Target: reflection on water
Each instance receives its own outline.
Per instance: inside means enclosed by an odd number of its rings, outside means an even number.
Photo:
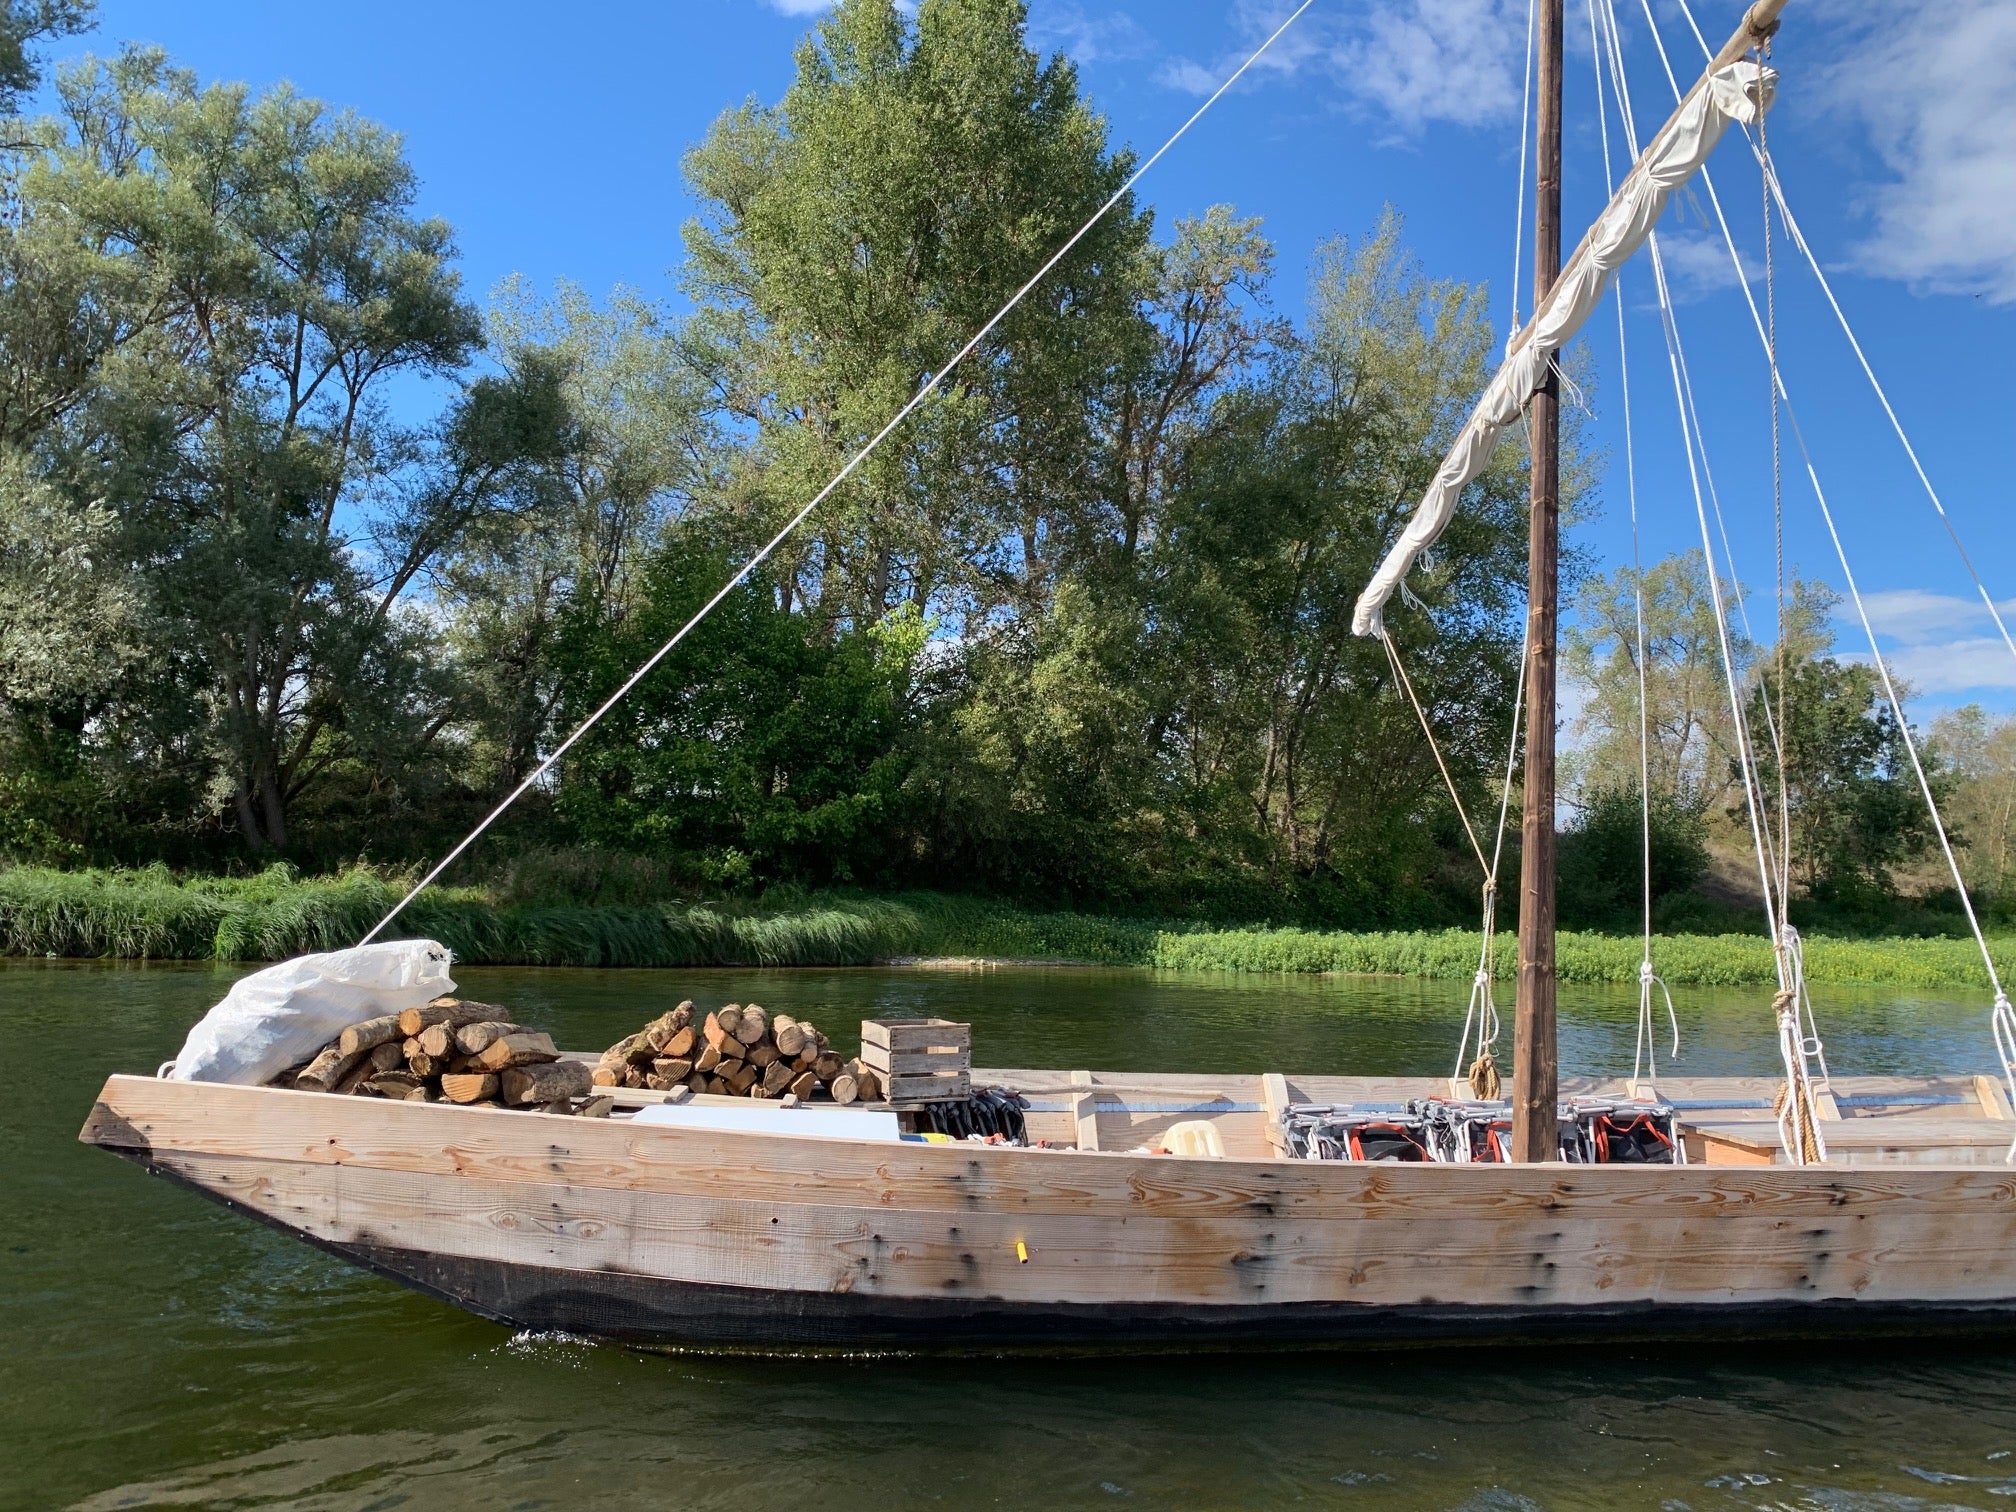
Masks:
[[[0,964],[0,1019],[13,1080],[0,1108],[0,1171],[13,1219],[0,1239],[0,1507],[423,1509],[868,1507],[884,1512],[915,1506],[1527,1509],[1921,1509],[2016,1507],[2016,1364],[1999,1350],[1746,1350],[1016,1361],[754,1361],[642,1355],[551,1336],[517,1337],[346,1266],[73,1141],[101,1076],[156,1065],[232,975],[212,968]],[[676,999],[761,1001],[843,1032],[865,1012],[912,1007],[972,1021],[981,1062],[1129,1069],[1447,1073],[1465,984],[1353,979],[1185,977],[1118,971],[679,973],[470,970],[462,985],[581,1046],[605,1045]],[[1980,1070],[1991,1064],[1985,1004],[1834,990],[1819,1005],[1836,1072]],[[1774,1061],[1765,993],[1680,994],[1684,1069],[1700,1074],[1769,1073]],[[1635,993],[1564,993],[1563,1065],[1595,1074],[1629,1070]]]

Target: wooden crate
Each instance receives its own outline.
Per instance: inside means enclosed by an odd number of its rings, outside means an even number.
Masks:
[[[912,1020],[867,1020],[862,1023],[862,1059],[883,1081],[885,1100],[896,1104],[958,1099],[970,1097],[970,1025],[932,1018]]]

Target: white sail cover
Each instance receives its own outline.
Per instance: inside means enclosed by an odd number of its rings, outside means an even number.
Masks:
[[[1635,165],[1562,274],[1528,328],[1529,338],[1505,361],[1466,422],[1408,524],[1357,601],[1352,629],[1360,636],[1383,635],[1383,609],[1419,556],[1447,528],[1463,489],[1485,470],[1503,431],[1516,420],[1545,379],[1550,362],[1597,308],[1615,273],[1646,240],[1674,191],[1696,174],[1733,120],[1751,125],[1772,104],[1777,73],[1750,61],[1735,61],[1714,72],[1687,99]]]

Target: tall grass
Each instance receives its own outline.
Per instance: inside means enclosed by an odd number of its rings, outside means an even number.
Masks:
[[[470,964],[662,967],[692,965],[861,965],[902,957],[955,956],[1266,973],[1373,973],[1464,980],[1476,970],[1478,939],[1473,931],[1358,933],[1290,928],[1221,928],[1020,909],[999,903],[922,892],[883,898],[779,890],[760,903],[650,901],[649,874],[641,871],[622,890],[639,901],[590,906],[528,897],[523,873],[511,885],[430,890],[404,913],[394,933],[437,938]],[[165,869],[66,872],[19,867],[0,870],[0,954],[157,959],[269,960],[353,944],[402,895],[402,879],[363,871],[303,880],[282,866],[250,878],[176,878]],[[1986,976],[1970,939],[1814,939],[1805,956],[1812,981],[1943,988],[1983,986]],[[1766,987],[1775,981],[1771,951],[1763,938],[1743,935],[1673,935],[1655,941],[1654,961],[1669,984]],[[1565,932],[1559,939],[1559,976],[1572,984],[1628,984],[1637,980],[1641,947],[1635,938]],[[1495,976],[1513,975],[1514,942],[1501,936],[1492,962]],[[2016,978],[2016,939],[1993,941],[1999,969]]]

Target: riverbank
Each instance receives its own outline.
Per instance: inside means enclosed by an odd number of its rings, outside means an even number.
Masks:
[[[1000,903],[926,893],[873,897],[833,894],[792,894],[783,906],[727,901],[586,907],[554,903],[500,903],[476,887],[431,890],[402,914],[399,933],[437,938],[470,965],[661,967],[696,965],[849,966],[901,960],[1036,961],[1281,974],[1360,973],[1462,979],[1476,971],[1478,940],[1473,931],[1363,933],[1274,927],[1233,928],[1025,910]],[[279,870],[249,878],[178,878],[159,867],[135,871],[0,870],[0,954],[61,957],[257,961],[349,946],[383,916],[401,894],[395,883],[368,872],[301,880]],[[1980,957],[1970,940],[1935,938],[1813,939],[1807,940],[1806,968],[1811,981],[1943,988],[1985,985]],[[1771,985],[1772,954],[1761,936],[1676,934],[1655,940],[1654,963],[1669,984],[1701,986]],[[1638,939],[1569,932],[1559,936],[1559,975],[1570,984],[1633,983],[1639,975]],[[1514,971],[1513,940],[1499,937],[1493,974],[1508,979]],[[1999,969],[2016,975],[2016,937],[1993,941]]]

